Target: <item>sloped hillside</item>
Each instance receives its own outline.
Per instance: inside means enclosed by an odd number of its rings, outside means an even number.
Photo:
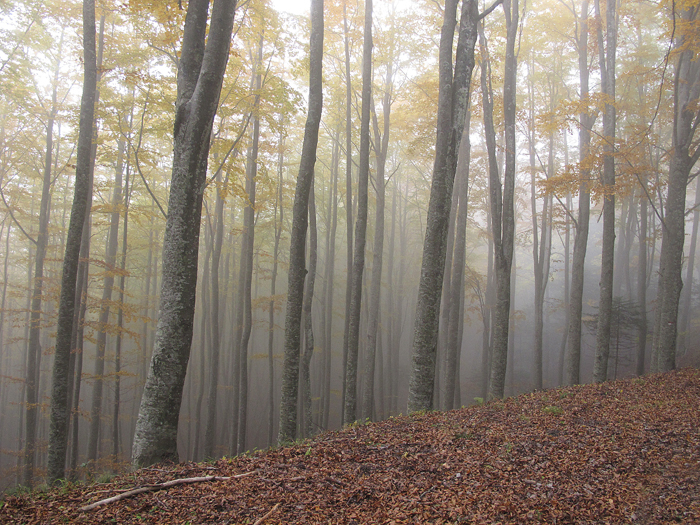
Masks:
[[[445,413],[432,413],[393,418],[382,423],[356,426],[287,448],[204,464],[191,463],[147,469],[119,477],[109,484],[64,486],[44,493],[6,497],[0,510],[0,523],[17,524],[82,523],[229,523],[233,524],[332,523],[504,523],[700,523],[700,371],[687,369],[663,375],[540,392]],[[86,506],[137,488],[146,491],[85,510]],[[204,477],[214,479],[179,482],[169,487],[151,486],[174,480]]]

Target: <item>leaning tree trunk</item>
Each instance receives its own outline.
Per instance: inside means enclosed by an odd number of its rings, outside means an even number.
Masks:
[[[83,94],[81,100],[78,146],[76,160],[76,175],[74,195],[64,257],[52,382],[47,481],[51,484],[65,477],[65,473],[69,411],[68,403],[69,367],[73,322],[75,307],[75,295],[79,257],[83,226],[88,212],[88,201],[90,189],[90,171],[97,79],[95,29],[95,0],[83,0],[83,35],[84,71]]]
[[[363,45],[360,154],[358,176],[358,193],[357,216],[355,226],[355,239],[351,280],[351,294],[349,311],[348,344],[347,360],[345,374],[346,382],[343,424],[352,424],[357,418],[357,378],[362,289],[364,268],[368,206],[368,191],[370,136],[371,76],[372,62],[372,0],[366,0],[365,5],[364,40]]]
[[[454,66],[452,60],[452,51],[456,22],[457,0],[449,0],[445,6],[439,53],[440,78],[436,151],[427,217],[415,323],[408,405],[409,412],[433,408],[433,398],[440,303],[444,271],[449,217],[458,153],[468,106],[479,15],[476,0],[465,0],[462,5],[461,20]]]
[[[282,396],[280,409],[279,442],[287,442],[296,439],[301,327],[304,283],[306,270],[305,261],[306,234],[308,223],[308,202],[312,184],[323,101],[322,80],[323,39],[324,35],[323,0],[312,0],[311,5],[310,72],[309,104],[293,210],[292,228],[290,238],[287,307],[285,322],[284,365],[282,381]]]
[[[177,460],[177,430],[183,387],[192,342],[202,202],[205,184],[211,133],[229,53],[233,23],[237,0],[214,0],[208,34],[209,0],[190,0],[187,10],[178,75],[178,89],[174,130],[174,149],[171,187],[163,248],[161,301],[153,352],[136,425],[132,459],[135,466],[143,466],[166,460]]]

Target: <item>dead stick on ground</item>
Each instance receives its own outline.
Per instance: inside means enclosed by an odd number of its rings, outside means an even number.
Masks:
[[[277,509],[279,507],[280,503],[276,503],[270,511],[256,521],[255,520],[254,525],[261,525],[264,521],[266,519],[272,515]]]
[[[214,476],[210,476],[186,478],[178,479],[158,484],[143,487],[131,490],[127,492],[108,498],[96,502],[80,508],[79,511],[88,511],[98,507],[104,505],[118,501],[138,494],[166,489],[176,485],[201,482],[216,481],[225,481],[231,479],[241,478],[255,473],[258,471],[253,471],[228,477]]]

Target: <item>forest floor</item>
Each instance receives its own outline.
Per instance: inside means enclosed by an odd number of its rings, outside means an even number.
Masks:
[[[590,523],[700,523],[700,370],[686,369],[671,373],[605,383],[543,391],[447,412],[435,412],[396,417],[380,423],[354,426],[291,446],[202,464],[161,465],[114,478],[107,484],[69,484],[47,491],[5,496],[0,509],[0,524],[99,523],[140,523],[161,524],[204,523],[231,524],[334,523],[355,524],[430,523]],[[142,487],[144,492],[86,510],[84,506]],[[156,484],[199,477],[214,479],[178,483],[168,488]]]

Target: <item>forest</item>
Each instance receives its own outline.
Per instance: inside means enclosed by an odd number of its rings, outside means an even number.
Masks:
[[[0,0],[0,490],[66,479],[86,479],[162,462],[216,460],[297,441],[326,431],[405,414],[453,409],[558,386],[597,383],[700,365],[700,302],[696,256],[700,215],[700,2],[696,0],[493,0],[311,0],[307,14],[293,14],[273,0]]]

